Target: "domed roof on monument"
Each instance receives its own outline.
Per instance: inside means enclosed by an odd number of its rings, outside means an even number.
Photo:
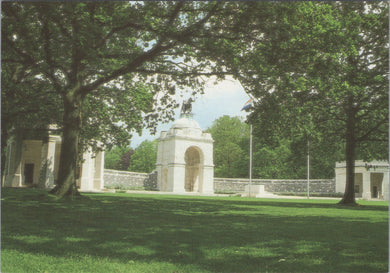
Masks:
[[[199,124],[194,120],[189,118],[183,117],[179,119],[175,121],[175,122],[171,128],[176,129],[192,128],[201,130],[201,128]]]
[[[180,137],[196,139],[196,141],[200,141],[199,140],[208,142],[213,141],[211,136],[210,133],[204,133],[201,128],[197,121],[193,120],[191,117],[187,116],[182,117],[178,119],[177,119],[168,131],[162,131],[159,140],[168,139],[171,137]]]

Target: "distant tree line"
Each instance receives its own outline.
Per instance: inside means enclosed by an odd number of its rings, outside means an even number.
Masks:
[[[284,137],[274,138],[273,141],[265,141],[264,132],[254,123],[253,126],[253,163],[252,174],[253,178],[268,179],[302,179],[306,177],[307,173],[307,142],[303,139],[299,137]],[[208,130],[212,134],[214,141],[214,153],[215,177],[223,177],[242,178],[249,177],[249,156],[250,126],[238,117],[223,116],[216,120]],[[310,175],[312,179],[329,178],[334,178],[334,166],[336,161],[343,159],[342,145],[339,143],[327,143],[324,141],[320,143],[311,143],[310,153],[311,161]]]
[[[157,152],[157,145],[156,141],[152,141],[144,140],[138,147],[134,149],[130,147],[122,147],[116,146],[109,150],[105,152],[105,168],[110,169],[128,171],[149,173],[153,171],[155,167]]]

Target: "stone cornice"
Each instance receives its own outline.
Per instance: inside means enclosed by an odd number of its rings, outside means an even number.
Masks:
[[[213,139],[207,138],[202,135],[201,137],[196,137],[184,136],[174,135],[170,135],[163,138],[158,138],[158,141],[167,141],[171,139],[184,140],[188,140],[201,142],[208,143],[213,143],[214,141]]]

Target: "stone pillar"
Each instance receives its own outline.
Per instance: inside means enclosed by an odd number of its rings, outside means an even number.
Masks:
[[[214,172],[213,151],[213,142],[211,136],[212,135],[206,134],[207,137],[209,141],[205,143],[202,151],[203,151],[204,156],[203,175],[202,189],[201,193],[206,194],[214,194]]]
[[[214,166],[203,166],[203,179],[202,188],[200,192],[204,194],[214,194]]]
[[[173,165],[169,166],[168,177],[168,181],[172,181],[172,192],[177,193],[185,193],[185,164],[176,163]],[[172,177],[169,176],[171,175]]]
[[[162,164],[156,164],[157,178],[157,189],[158,191],[162,191],[163,189],[163,171]]]
[[[99,151],[96,155],[94,169],[94,178],[93,189],[98,190],[99,190],[103,189],[104,185],[104,180],[103,176],[104,170],[104,151],[100,152]]]
[[[362,183],[363,187],[362,192],[362,198],[367,200],[371,199],[371,176],[369,171],[363,171],[362,176]]]
[[[93,189],[94,173],[93,174],[95,164],[91,152],[85,152],[83,156],[84,161],[81,167],[80,189],[81,190],[88,191]]]
[[[336,193],[343,193],[345,192],[346,182],[346,174],[345,163],[343,167],[341,164],[342,163],[336,163],[335,174],[335,189]]]
[[[21,136],[17,136],[9,142],[7,146],[7,155],[6,162],[5,173],[4,184],[3,182],[4,187],[18,187],[22,186],[22,168],[21,163],[23,147],[23,140]]]
[[[48,162],[47,161],[48,147],[48,143],[43,142],[42,145],[41,151],[41,155],[40,172],[38,182],[38,187],[41,188],[45,188],[46,186],[46,178],[47,166]]]
[[[61,140],[62,139],[58,136],[49,136],[49,138],[48,143],[42,145],[42,159],[41,168],[45,169],[41,171],[45,174],[43,182],[40,182],[40,187],[47,188],[52,188],[54,185],[54,181],[55,177],[54,176],[55,162],[56,146],[56,142]]]
[[[383,193],[383,198],[385,201],[389,201],[389,170],[383,172],[382,189]]]

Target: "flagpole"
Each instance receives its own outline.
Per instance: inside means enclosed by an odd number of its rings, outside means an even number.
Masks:
[[[253,151],[252,153],[253,147],[252,139],[253,137],[253,127],[251,122],[250,125],[250,145],[249,158],[250,156],[249,163],[249,183],[248,196],[251,197],[252,178],[252,157]],[[246,110],[254,107],[251,105],[255,102],[254,98],[247,92],[247,93],[250,98],[244,105],[244,107],[240,110]]]
[[[249,197],[251,197],[251,193],[252,179],[252,124],[250,124],[250,156],[249,177]]]
[[[309,200],[310,194],[310,142],[308,139],[307,146],[307,197]]]

